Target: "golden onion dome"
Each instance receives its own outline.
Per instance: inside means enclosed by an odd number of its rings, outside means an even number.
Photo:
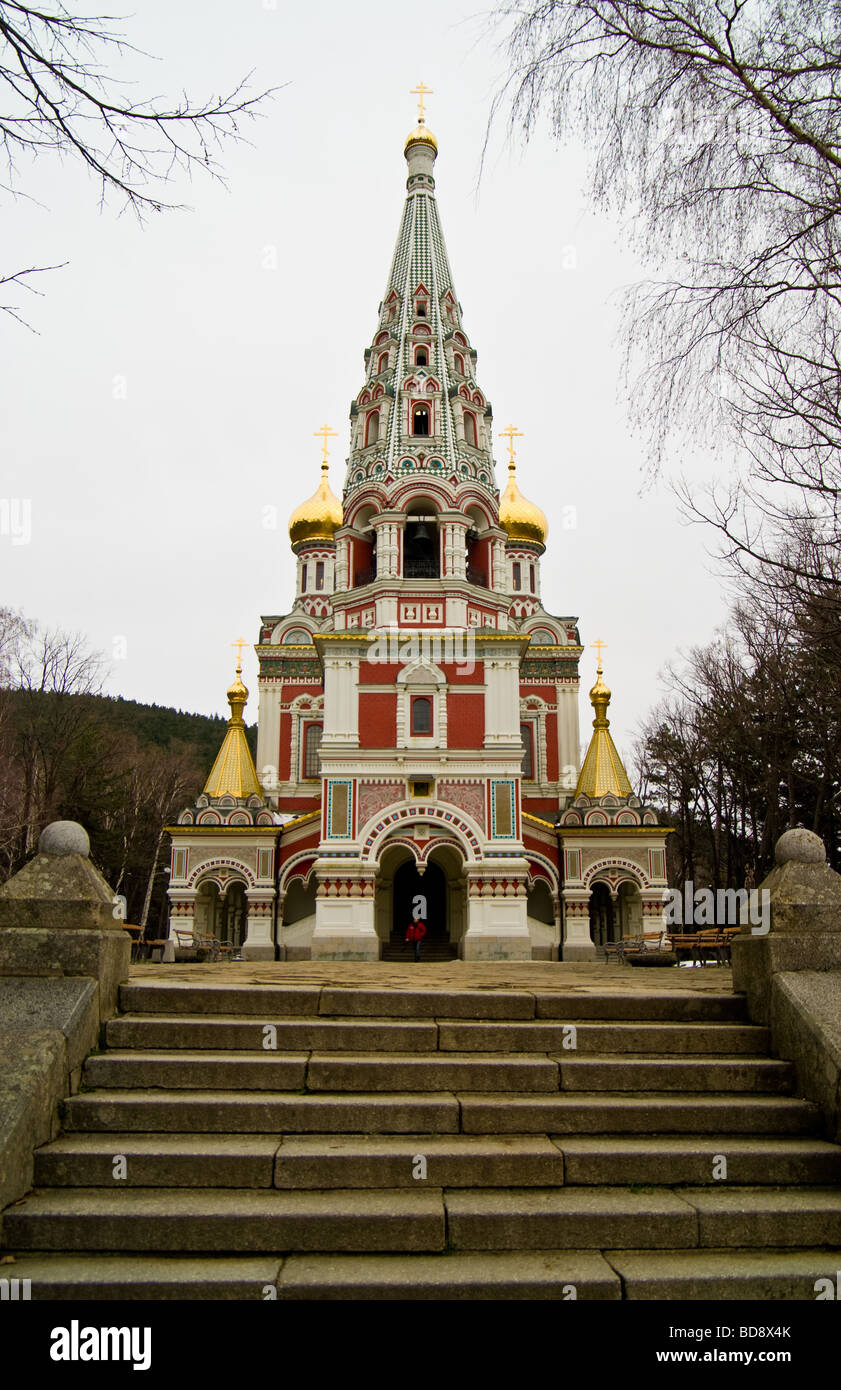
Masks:
[[[411,144],[422,143],[428,145],[437,154],[438,149],[437,140],[421,118],[415,128],[411,131],[406,140],[404,150],[404,155],[408,150]]]
[[[516,481],[516,465],[513,461],[509,463],[509,480],[499,504],[499,523],[507,531],[510,542],[521,541],[545,545],[548,533],[548,521],[542,510],[523,496]]]
[[[293,513],[289,522],[289,533],[292,544],[310,540],[332,541],[336,531],[342,524],[343,518],[342,504],[332,491],[328,480],[329,465],[325,462],[321,464],[322,472],[321,482],[312,497],[298,507]]]

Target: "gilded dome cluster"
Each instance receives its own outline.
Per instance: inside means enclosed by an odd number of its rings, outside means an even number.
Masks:
[[[293,545],[307,541],[332,541],[336,531],[343,523],[343,506],[331,489],[328,476],[329,466],[325,461],[322,465],[322,475],[320,484],[313,496],[303,503],[293,512],[289,522],[289,535]]]
[[[542,510],[523,496],[516,481],[516,464],[512,461],[509,465],[509,480],[499,504],[499,523],[508,533],[509,541],[519,541],[534,544],[545,545],[548,533],[548,521]]]

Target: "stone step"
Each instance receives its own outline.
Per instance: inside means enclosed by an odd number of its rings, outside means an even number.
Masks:
[[[321,1017],[423,1020],[429,1018],[491,1021],[502,1020],[619,1021],[693,1023],[748,1022],[744,996],[709,990],[669,990],[659,994],[613,986],[602,991],[458,989],[448,986],[432,989],[314,985],[281,985],[193,984],[185,982],[146,981],[123,984],[120,994],[122,1012],[161,1015],[241,1015],[272,1023],[283,1017]]]
[[[285,1137],[276,1155],[274,1182],[279,1189],[382,1187],[554,1186],[563,1183],[563,1160],[558,1149],[547,1137],[513,1136],[494,1137],[455,1135],[443,1137],[418,1135],[402,1138],[349,1136],[301,1138]],[[424,1158],[426,1177],[415,1176],[424,1171],[417,1159]]]
[[[592,1250],[526,1251],[496,1253],[447,1253],[439,1255],[290,1255],[284,1262],[278,1289],[279,1300],[427,1301],[436,1300],[536,1300],[549,1301],[582,1300],[617,1301],[621,1299],[621,1281],[602,1255]]]
[[[687,1301],[691,1300],[740,1301],[811,1301],[816,1300],[820,1279],[829,1279],[836,1289],[836,1274],[839,1264],[839,1253],[821,1249],[790,1249],[662,1251],[605,1251],[604,1257],[622,1279],[623,1299],[634,1301],[649,1300]],[[686,1339],[685,1346],[698,1345]]]
[[[621,1278],[599,1252],[587,1251],[357,1255],[329,1254],[245,1257],[202,1255],[188,1256],[19,1253],[8,1275],[31,1280],[31,1300],[267,1300],[275,1289],[279,1300],[553,1300],[585,1299],[617,1302],[621,1297]]]
[[[597,1249],[770,1248],[841,1245],[841,1193],[834,1189],[815,1188],[649,1189],[569,1187],[459,1190],[349,1189],[295,1192],[267,1190],[48,1189],[32,1193],[4,1213],[4,1237],[8,1247],[35,1250],[186,1253],[210,1251],[229,1253],[443,1251],[446,1237],[452,1250],[464,1251]]]
[[[658,1134],[816,1134],[820,1119],[817,1107],[805,1100],[776,1096],[692,1093],[564,1093],[555,1096],[541,1095],[526,1096],[465,1094],[461,1099],[461,1131],[476,1134],[609,1134],[613,1133]]]
[[[175,1301],[225,1301],[275,1298],[283,1260],[280,1256],[171,1256],[45,1253],[17,1254],[8,1276],[31,1279],[31,1301],[146,1300]]]
[[[663,1186],[712,1184],[724,1181],[739,1185],[826,1184],[841,1181],[841,1147],[820,1140],[729,1135],[649,1138],[618,1135],[584,1137],[437,1135],[421,1134],[401,1136],[319,1135],[298,1138],[276,1135],[148,1134],[67,1133],[35,1153],[36,1186],[107,1187],[275,1187],[285,1189],[408,1187],[614,1186],[617,1182]],[[417,1177],[419,1156],[426,1160],[426,1178]]]
[[[214,1016],[188,1015],[176,1017],[132,1014],[110,1020],[106,1027],[108,1048],[159,1050],[170,1049],[250,1051],[265,1052],[264,1042],[276,1041],[278,1052],[340,1051],[345,1050],[389,1052],[430,1052],[438,1049],[438,1025],[432,1020],[357,1019],[349,1020],[313,1017],[267,1019],[225,1015]],[[264,1031],[269,1023],[275,1030],[275,1039]]]
[[[110,1020],[106,1027],[108,1048],[158,1051],[168,1049],[265,1052],[265,1041],[275,1041],[279,1052],[337,1051],[420,1052],[529,1052],[570,1054],[690,1054],[765,1055],[769,1045],[768,1030],[751,1024],[579,1022],[574,1025],[552,1020],[474,1022],[437,1022],[433,1020],[306,1018],[279,1018],[275,1020],[231,1015],[164,1015],[132,1014]],[[275,1029],[274,1038],[266,1034],[269,1023]]]
[[[145,1052],[113,1051],[89,1057],[84,1070],[84,1083],[90,1087],[126,1089],[188,1089],[335,1092],[424,1092],[458,1088],[470,1091],[558,1091],[559,1073],[557,1061],[532,1055],[425,1053],[321,1053],[287,1056],[271,1052],[247,1055],[197,1051]],[[723,1071],[721,1090],[727,1084]]]
[[[58,1186],[123,1188],[128,1187],[196,1187],[267,1188],[273,1186],[275,1158],[281,1142],[279,1135],[81,1133],[65,1134],[35,1153],[35,1183],[36,1187]],[[124,1165],[115,1161],[122,1156]]]
[[[662,1022],[578,1022],[573,1024],[552,1020],[537,1020],[530,1022],[440,1022],[437,1045],[440,1050],[467,1052],[472,1051],[538,1052],[561,1055],[647,1053],[660,1055],[722,1053],[729,1055],[766,1055],[769,1047],[769,1030],[752,1024],[695,1022],[686,1024]]]
[[[270,1022],[280,1017],[318,1015],[321,987],[317,985],[271,985],[193,984],[177,982],[124,983],[120,988],[120,1012],[178,1015],[235,1014],[258,1017],[262,1021]]]
[[[600,1248],[676,1249],[695,1247],[728,1248],[841,1245],[841,1190],[821,1188],[732,1188],[722,1192],[720,1185],[715,1188],[578,1188],[446,1191],[448,1241],[455,1250]]]
[[[61,1104],[64,1127],[70,1131],[212,1133],[216,1134],[353,1133],[408,1133],[451,1134],[459,1131],[459,1102],[452,1093],[349,1095],[307,1095],[221,1091],[161,1091],[147,1093],[130,1090],[108,1090],[74,1095]]]
[[[19,1253],[5,1276],[30,1280],[32,1301],[147,1300],[267,1300],[274,1288],[280,1300],[426,1301],[437,1300],[571,1300],[614,1301],[814,1301],[824,1279],[836,1285],[837,1252],[819,1249],[717,1250],[696,1248],[674,1251],[648,1250],[582,1250],[376,1255],[318,1254],[243,1257],[207,1255],[190,1256]]]
[[[99,1189],[45,1189],[28,1195],[4,1214],[4,1239],[7,1247],[42,1251],[175,1252],[276,1253],[284,1251],[441,1251],[445,1244],[445,1213],[440,1189],[413,1191],[400,1188],[325,1192],[207,1189],[201,1191],[142,1189],[111,1191]]]
[[[583,1137],[561,1136],[554,1140],[564,1159],[564,1183],[571,1185],[615,1185],[618,1180],[628,1184],[664,1185],[733,1183],[741,1185],[818,1184],[841,1183],[841,1147],[819,1139],[777,1138],[771,1135],[756,1137],[739,1134],[721,1134],[713,1136],[630,1137],[621,1135]],[[721,1164],[722,1155],[726,1161],[726,1169]]]
[[[535,990],[535,1018],[568,1021],[619,1021],[693,1023],[748,1022],[744,996],[726,992],[717,993],[705,990],[670,990],[657,994],[644,989],[624,992],[618,987],[603,992]],[[477,1019],[484,1017],[480,1009],[472,1016]]]
[[[115,1050],[88,1057],[82,1078],[87,1087],[127,1089],[233,1089],[257,1091],[303,1091],[306,1086],[308,1055],[304,1054],[290,1056],[271,1051],[250,1056],[185,1050],[169,1052],[119,1052]]]
[[[787,1093],[792,1089],[795,1073],[791,1063],[767,1058],[736,1058],[716,1056],[672,1058],[668,1057],[574,1057],[567,1053],[554,1058],[560,1063],[560,1086],[563,1091],[593,1092],[598,1091],[670,1092],[674,1091]]]
[[[449,1248],[459,1251],[549,1250],[621,1248],[626,1247],[679,1249],[698,1245],[698,1218],[694,1207],[670,1190],[652,1189],[640,1192],[625,1188],[577,1188],[498,1190],[494,1189],[448,1190],[445,1194]]]
[[[446,1089],[473,1091],[496,1091],[557,1092],[559,1079],[557,1062],[531,1055],[481,1054],[400,1054],[384,1055],[378,1054],[323,1053],[311,1055],[307,1071],[307,1085],[310,1091],[438,1091]]]

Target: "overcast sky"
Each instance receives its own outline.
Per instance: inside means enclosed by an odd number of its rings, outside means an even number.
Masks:
[[[584,644],[603,638],[614,735],[627,753],[636,726],[659,694],[658,673],[680,648],[708,641],[724,616],[724,594],[706,552],[709,536],[681,525],[666,485],[644,490],[641,441],[631,436],[620,394],[619,308],[621,289],[642,275],[619,226],[592,212],[584,197],[586,158],[575,145],[560,150],[544,129],[525,150],[496,136],[480,182],[479,166],[490,103],[504,73],[504,60],[466,0],[427,0],[422,9],[382,2],[292,4],[287,0],[143,0],[119,27],[156,61],[128,54],[120,68],[135,96],[188,92],[194,101],[231,86],[253,69],[253,89],[282,88],[246,132],[250,143],[224,149],[225,188],[200,175],[171,184],[170,200],[190,205],[139,225],[115,200],[100,211],[97,185],[80,166],[43,157],[21,180],[32,201],[5,202],[1,275],[31,264],[69,263],[38,281],[44,296],[24,304],[37,335],[0,315],[3,368],[0,498],[31,500],[32,540],[23,546],[0,534],[1,601],[44,623],[81,631],[112,660],[108,692],[203,713],[225,712],[237,636],[256,642],[260,615],[286,613],[294,595],[294,566],[285,521],[318,482],[319,446],[312,433],[325,421],[338,431],[330,482],[340,494],[347,452],[349,403],[363,381],[363,350],[371,342],[405,196],[403,142],[417,115],[410,89],[421,79],[432,89],[427,119],[438,140],[437,195],[456,287],[498,433],[511,421],[521,429],[519,484],[550,518],[542,597],[548,611],[578,617]],[[588,736],[595,652],[587,651],[582,666],[582,737]],[[256,719],[256,657],[248,645],[244,676],[253,693],[246,717]],[[506,451],[497,439],[497,478],[504,487]],[[277,530],[263,523],[277,508]]]

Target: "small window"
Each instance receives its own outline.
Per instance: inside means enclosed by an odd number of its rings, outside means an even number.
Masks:
[[[389,357],[388,353],[382,353],[379,358],[377,370],[378,374],[382,373],[388,369]]]
[[[533,731],[531,723],[521,723],[520,728],[522,741],[524,750],[522,764],[522,775],[525,780],[530,781],[534,779],[534,756]]]
[[[521,587],[521,566],[520,562],[514,562],[512,567],[513,573],[513,587],[515,591],[520,591]]]
[[[430,735],[432,731],[432,701],[428,696],[412,697],[411,706],[411,735]]]
[[[379,436],[379,410],[370,412],[366,418],[365,441],[365,446],[371,445],[378,442]]]
[[[469,412],[464,412],[464,432],[465,442],[473,447],[477,447],[477,439],[476,420],[474,415]]]
[[[418,348],[416,352],[415,363],[418,366],[428,366],[428,353],[426,348]]]
[[[533,595],[536,591],[535,574],[535,568],[533,564],[530,567],[530,590]]]
[[[427,313],[427,307],[425,302],[418,302],[416,309],[417,315],[419,317],[426,317]]]
[[[324,562],[319,560],[316,564],[316,571],[315,586],[316,590],[323,590],[324,586],[325,571]]]
[[[465,375],[464,364],[464,360],[462,356],[457,353],[454,357],[454,368],[456,372],[463,376]]]
[[[411,783],[411,791],[413,796],[418,797],[429,798],[432,794],[432,782],[428,780],[416,780]]]
[[[308,569],[307,564],[302,565],[301,577],[301,590],[303,594],[307,591]]]
[[[317,779],[320,775],[320,750],[322,735],[322,725],[318,723],[308,723],[304,727],[302,767],[302,775],[304,779],[310,780]]]
[[[429,436],[430,432],[430,413],[428,407],[423,405],[419,405],[414,407],[412,418],[412,423],[413,427],[412,432],[414,436]]]

